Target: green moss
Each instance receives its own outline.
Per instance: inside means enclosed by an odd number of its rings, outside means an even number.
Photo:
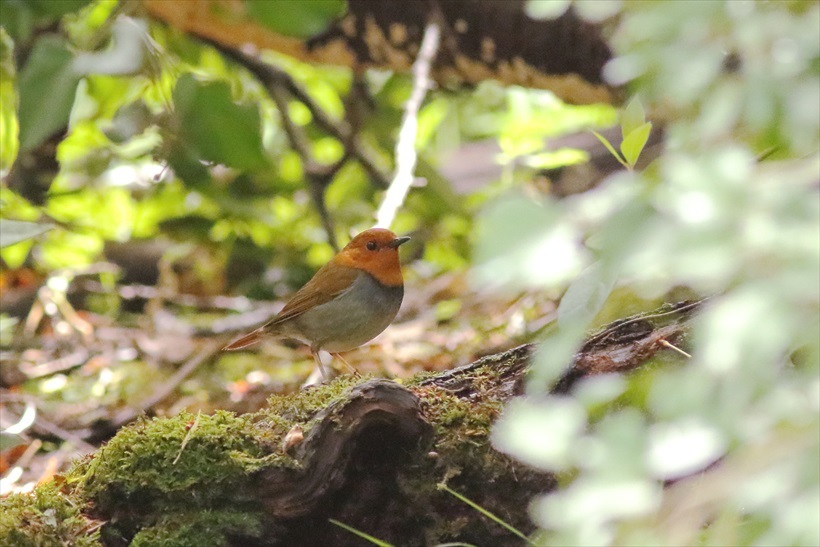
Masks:
[[[532,491],[547,491],[551,486],[552,478],[518,464],[492,447],[490,439],[492,428],[505,404],[496,393],[499,383],[496,376],[508,373],[512,360],[487,359],[482,366],[474,367],[464,382],[469,384],[469,396],[430,384],[423,385],[424,377],[415,377],[406,384],[422,399],[422,413],[435,428],[435,439],[431,454],[425,465],[400,478],[400,484],[409,498],[417,500],[420,507],[426,507],[433,520],[426,529],[426,543],[431,544],[457,540],[481,544],[509,544],[518,542],[504,529],[450,494],[437,489],[436,485],[442,482],[519,529],[528,530],[532,525],[525,509]]]
[[[210,415],[196,415],[185,413],[173,418],[143,419],[124,428],[92,457],[76,464],[67,474],[67,482],[76,489],[77,494],[92,503],[94,513],[107,521],[103,536],[128,539],[144,533],[142,541],[147,542],[159,534],[186,535],[180,525],[171,526],[173,522],[194,526],[201,519],[206,519],[196,532],[209,537],[200,544],[218,544],[226,534],[252,536],[258,533],[261,507],[253,503],[255,472],[270,467],[294,468],[296,462],[259,438],[264,426],[255,422],[252,415],[237,416],[230,412],[220,411]]]
[[[36,546],[46,547],[71,545],[81,547],[101,546],[99,535],[99,523],[89,519],[81,514],[81,504],[75,499],[60,492],[57,486],[52,482],[37,487],[30,494],[13,494],[0,499],[0,545],[21,547]]]
[[[304,390],[288,396],[272,397],[268,408],[255,414],[241,415],[220,411],[210,415],[182,414],[172,418],[142,419],[126,427],[91,457],[75,464],[65,479],[78,496],[90,503],[94,514],[107,522],[102,536],[142,544],[198,545],[225,544],[227,537],[254,537],[259,534],[262,509],[255,500],[257,472],[266,469],[296,470],[300,464],[281,450],[282,439],[297,422],[307,430],[316,414],[361,380],[345,377],[326,385]]]
[[[255,438],[253,425],[246,416],[238,417],[228,412],[220,411],[212,415],[195,415],[184,413],[174,418],[141,420],[123,429],[90,460],[75,467],[68,474],[69,483],[77,480],[84,495],[94,500],[107,491],[116,490],[118,495],[127,495],[149,491],[160,493],[187,491],[196,486],[216,487],[222,484],[232,484],[264,465],[265,450]]]
[[[143,547],[161,545],[172,545],[176,547],[193,547],[212,546],[216,547],[230,544],[229,538],[236,535],[258,537],[262,530],[259,517],[242,512],[232,511],[204,511],[195,513],[177,513],[161,518],[157,524],[143,529],[135,535],[131,543],[131,547]]]
[[[334,401],[342,398],[349,389],[369,379],[369,377],[357,378],[350,375],[345,375],[337,378],[329,383],[310,387],[288,395],[273,395],[268,400],[268,408],[264,409],[257,414],[257,419],[261,419],[269,434],[277,441],[285,436],[295,424],[301,424],[305,435],[312,425],[312,421],[318,412],[326,408]]]

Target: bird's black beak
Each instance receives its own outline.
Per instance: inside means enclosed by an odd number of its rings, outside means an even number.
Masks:
[[[404,237],[398,237],[396,238],[392,241],[387,244],[386,247],[392,248],[396,248],[410,240],[410,237],[406,236],[402,236]]]

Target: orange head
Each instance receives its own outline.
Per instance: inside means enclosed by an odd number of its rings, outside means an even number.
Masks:
[[[399,286],[403,285],[402,275],[399,262],[398,247],[410,239],[409,237],[398,237],[392,232],[386,229],[378,228],[372,228],[357,235],[333,258],[332,263],[339,265],[360,269],[368,273],[384,285],[391,286]]]

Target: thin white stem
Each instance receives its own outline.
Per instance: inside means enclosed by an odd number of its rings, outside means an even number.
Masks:
[[[417,160],[415,145],[418,126],[418,113],[427,91],[431,87],[430,72],[432,63],[438,51],[440,39],[440,28],[438,22],[432,21],[427,25],[420,47],[419,52],[412,69],[413,79],[413,87],[411,95],[405,105],[405,110],[395,150],[396,164],[395,173],[376,215],[376,227],[389,228],[405,199],[414,180],[414,172]]]

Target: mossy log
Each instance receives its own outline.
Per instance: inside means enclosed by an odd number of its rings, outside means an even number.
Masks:
[[[124,428],[94,455],[75,464],[66,476],[31,496],[12,496],[1,502],[0,544],[49,544],[49,539],[82,537],[86,545],[368,545],[337,522],[396,545],[432,545],[447,541],[486,545],[521,545],[522,539],[439,487],[443,483],[526,534],[534,530],[525,508],[532,497],[555,487],[553,476],[527,467],[496,451],[490,443],[490,429],[507,400],[521,393],[533,345],[525,345],[441,374],[417,377],[403,384],[387,380],[346,377],[288,396],[273,396],[268,409],[252,414],[181,415],[173,418],[142,419]],[[678,343],[699,303],[683,303],[614,323],[590,338],[577,354],[573,368],[553,387],[554,392],[567,392],[583,376],[638,368],[668,343]],[[54,512],[55,504],[71,508],[72,529],[50,527],[44,511]]]

